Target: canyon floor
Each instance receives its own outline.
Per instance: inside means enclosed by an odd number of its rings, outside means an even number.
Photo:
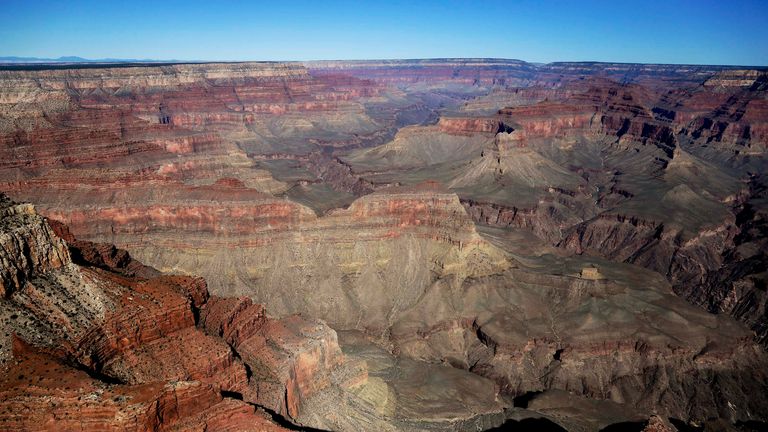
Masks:
[[[764,431],[768,421],[768,160],[768,69],[742,67],[589,63],[536,64],[500,59],[437,59],[433,60],[0,66],[0,322],[0,430],[237,430],[412,431],[442,430],[665,431]]]

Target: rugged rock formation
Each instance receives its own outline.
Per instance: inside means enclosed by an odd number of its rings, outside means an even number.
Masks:
[[[0,348],[2,367],[0,378],[0,427],[5,430],[197,430],[201,429],[274,431],[285,430],[269,417],[325,429],[359,431],[362,424],[376,424],[376,430],[420,430],[425,427],[466,430],[491,427],[503,422],[505,404],[498,400],[498,389],[492,382],[448,366],[438,367],[412,361],[402,364],[388,359],[390,373],[414,377],[437,376],[442,378],[433,386],[414,386],[413,379],[385,383],[379,376],[381,357],[389,355],[362,338],[356,339],[343,352],[335,332],[322,322],[293,315],[277,320],[267,316],[263,307],[246,298],[209,297],[204,279],[179,276],[161,276],[122,253],[98,244],[75,240],[64,225],[56,224],[56,230],[71,243],[65,244],[31,206],[14,204],[2,196],[2,235],[14,239],[27,254],[9,255],[18,261],[3,263],[3,271],[23,267],[25,276],[0,301],[0,318],[7,330]],[[441,400],[443,392],[466,395],[453,402]],[[55,249],[58,258],[52,266],[48,258]],[[81,263],[71,261],[68,249]],[[135,273],[152,274],[148,279]]]
[[[130,279],[108,270],[79,266],[73,263],[66,245],[29,204],[14,204],[3,196],[0,221],[5,250],[11,254],[2,263],[3,274],[13,274],[13,283],[0,299],[1,317],[5,331],[0,348],[2,367],[0,390],[0,427],[5,430],[189,430],[210,427],[226,430],[284,430],[245,402],[222,398],[222,393],[249,386],[244,368],[226,344],[197,330],[193,313],[207,298],[204,280],[173,277]],[[71,246],[75,256],[102,258],[103,246],[80,242]]]
[[[441,117],[438,123],[440,131],[450,134],[462,134],[485,133],[493,135],[506,129],[505,125],[497,120],[492,118],[452,117]]]
[[[4,231],[0,237],[1,314],[10,328],[0,351],[14,372],[3,380],[0,408],[9,427],[28,427],[15,408],[30,405],[36,425],[83,410],[96,425],[167,429],[237,429],[246,422],[273,427],[257,405],[294,424],[330,430],[475,430],[535,420],[572,430],[596,430],[627,422],[650,429],[719,417],[711,425],[765,421],[766,357],[762,346],[766,338],[765,251],[766,71],[723,67],[570,63],[538,65],[502,60],[207,64],[0,71],[0,189],[34,204],[42,214],[67,224],[45,223],[29,205],[3,204]],[[31,388],[19,375],[47,378],[40,362],[54,362],[72,378]],[[40,412],[52,395],[62,395],[60,411]],[[580,407],[581,419],[556,408],[561,401]],[[188,274],[167,277],[133,259],[125,250],[161,271]],[[597,265],[600,278],[583,277],[591,265]],[[747,322],[754,334],[727,317]],[[713,313],[692,308],[674,294]]]
[[[216,387],[196,381],[159,382],[136,385],[116,385],[106,383],[53,357],[39,353],[17,340],[15,354],[15,364],[6,370],[0,393],[0,423],[4,430],[137,430],[166,430],[170,431],[215,429],[225,431],[282,431],[287,430],[271,422],[267,417],[242,401],[223,398]]]
[[[498,85],[519,85],[525,83],[533,76],[534,68],[528,63],[517,60],[491,59],[434,59],[430,60],[332,61],[305,62],[306,67],[314,74],[321,76],[328,74],[343,74],[387,84],[407,85],[442,88],[446,90],[465,91],[467,87],[475,86],[480,87]]]
[[[536,65],[517,60],[495,59],[426,59],[420,60],[325,61],[309,62],[304,63],[313,74],[343,74],[390,84],[463,85],[485,86],[492,84],[520,87],[533,84],[557,84],[589,76],[605,76],[620,82],[637,82],[659,86],[698,84],[720,72],[737,71],[742,68],[731,66],[679,65],[587,62],[558,62],[542,65]]]
[[[478,123],[451,120],[443,120],[436,126],[413,126],[400,129],[391,142],[374,148],[357,151],[342,159],[353,171],[364,179],[388,169],[413,169],[429,165],[454,162],[481,153],[483,148],[492,138],[499,126],[499,122],[494,119],[481,119]],[[380,180],[374,179],[368,181],[372,184],[390,183],[394,181],[389,179]],[[483,129],[490,129],[492,133],[483,133]]]
[[[760,412],[765,401],[754,396],[764,389],[766,378],[755,374],[766,360],[763,351],[745,342],[746,334],[734,324],[692,309],[652,283],[639,291],[632,271],[601,264],[604,280],[590,281],[567,275],[552,276],[530,260],[523,268],[472,273],[472,283],[456,271],[444,273],[416,303],[399,315],[390,339],[399,359],[372,344],[360,333],[345,333],[341,345],[335,332],[321,322],[290,316],[276,321],[248,299],[208,297],[204,280],[168,275],[148,279],[129,275],[128,269],[149,270],[119,252],[104,255],[105,246],[76,240],[62,224],[55,229],[70,241],[71,256],[81,257],[84,267],[70,261],[67,247],[30,206],[5,202],[3,225],[24,240],[30,266],[21,285],[3,299],[3,320],[12,332],[4,339],[3,426],[27,429],[33,424],[65,426],[72,429],[105,428],[185,430],[203,425],[231,430],[279,430],[248,402],[310,426],[340,430],[359,430],[362,424],[375,424],[378,430],[417,430],[448,426],[461,430],[495,427],[516,410],[505,414],[495,386],[463,368],[497,381],[502,392],[513,395],[550,387],[629,404],[643,411],[663,409],[668,416],[698,419],[715,412],[728,419],[752,419],[750,412]],[[422,213],[411,203],[412,213],[398,215],[399,225],[442,227],[445,217]],[[374,201],[349,210],[370,215],[397,215]],[[570,312],[589,305],[595,299],[603,299],[589,318]],[[526,312],[515,322],[505,310],[514,304],[526,304]],[[460,240],[467,249],[480,238],[472,229]],[[610,331],[597,334],[599,315],[613,322]],[[643,395],[651,388],[672,398],[661,402]],[[53,268],[42,258],[55,249],[61,258]],[[451,366],[431,366],[407,358],[448,361]],[[461,389],[462,397],[449,405],[443,395]],[[638,320],[625,313],[638,307],[649,317]],[[703,391],[713,381],[719,382],[717,394]],[[575,266],[574,275],[585,265],[565,262],[563,271]],[[104,257],[124,256],[113,268]],[[418,377],[441,377],[433,383],[419,383]],[[35,232],[48,232],[48,240],[35,240]],[[659,372],[669,377],[666,385],[655,380]],[[606,422],[630,415],[615,413]],[[588,371],[580,367],[585,361],[593,365]],[[400,200],[417,191],[405,190]],[[196,319],[208,335],[195,328]],[[750,381],[738,375],[750,372]]]
[[[653,410],[675,418],[707,418],[706,412],[733,413],[726,400],[713,395],[728,387],[725,377],[738,387],[743,386],[745,377],[731,374],[740,369],[753,380],[764,381],[766,377],[746,371],[763,366],[741,366],[740,362],[765,361],[765,354],[759,346],[747,342],[751,334],[730,320],[716,321],[715,317],[688,305],[673,295],[661,276],[606,262],[598,264],[602,279],[591,280],[578,277],[586,263],[578,259],[562,260],[547,254],[536,258],[528,257],[516,268],[499,275],[457,284],[449,279],[436,282],[424,300],[409,310],[393,328],[391,337],[399,351],[413,357],[427,359],[445,359],[455,365],[494,379],[509,393],[518,395],[533,390],[560,389],[600,399],[610,399],[648,412]],[[705,390],[709,374],[718,374],[719,389]],[[519,257],[520,251],[514,245],[516,240],[496,237]],[[743,415],[764,410],[755,406],[746,410]],[[684,388],[697,388],[703,393],[689,394]],[[755,402],[751,397],[745,397],[743,404]]]
[[[319,321],[311,322],[297,316],[292,316],[280,321],[269,320],[266,316],[263,307],[243,298],[232,298],[226,299],[214,297],[201,311],[201,323],[207,332],[224,338],[250,368],[251,377],[255,384],[255,398],[263,405],[282,415],[297,419],[306,399],[330,386],[329,376],[332,370],[345,362],[335,332]]]
[[[63,242],[54,236],[50,228],[41,222],[37,217],[33,206],[29,204],[12,204],[6,196],[2,195],[0,199],[0,218],[7,224],[0,240],[0,297],[8,297],[21,288],[30,277],[35,270],[47,271],[60,268],[68,263],[70,259],[68,252]]]
[[[48,211],[50,216],[64,220],[74,231],[89,232],[93,238],[98,232],[113,231],[112,235],[102,238],[133,250],[136,256],[161,268],[205,273],[215,294],[248,295],[265,304],[272,313],[283,315],[299,312],[324,319],[338,328],[368,328],[384,331],[402,308],[417,299],[436,276],[455,275],[464,278],[487,274],[507,265],[502,254],[479,237],[455,195],[442,191],[438,184],[430,183],[403,189],[392,188],[360,198],[347,208],[319,218],[307,208],[289,201],[267,197],[242,188],[228,190],[238,201],[238,206],[222,207],[223,201],[200,201],[197,208],[189,210],[190,199],[180,197],[179,202],[160,192],[162,202],[145,201],[146,207],[129,215],[112,208],[72,212]],[[148,225],[152,227],[153,244],[138,240]],[[188,227],[187,240],[179,240],[179,228]],[[198,234],[207,231],[214,233],[209,238]],[[195,194],[217,192],[195,189]],[[102,228],[95,220],[109,225]],[[205,249],[209,251],[207,256],[199,252]],[[112,220],[119,214],[120,221]]]
[[[764,273],[758,238],[762,201],[756,197],[765,180],[753,174],[765,169],[765,140],[761,133],[765,119],[763,112],[765,72],[732,70],[716,74],[698,86],[669,90],[663,87],[620,84],[601,77],[569,82],[556,89],[543,86],[515,90],[507,94],[516,105],[484,118],[504,126],[493,140],[485,139],[482,129],[469,134],[460,145],[426,147],[429,157],[420,152],[420,142],[399,140],[372,149],[357,151],[344,159],[367,182],[409,182],[425,178],[439,178],[458,194],[470,215],[479,224],[529,229],[541,238],[577,253],[595,254],[615,260],[636,263],[664,274],[680,295],[715,312],[727,312],[751,324],[759,341],[765,338],[764,294],[757,286],[763,286]],[[446,142],[452,131],[415,127],[436,143]],[[477,105],[498,103],[499,95],[477,99]],[[749,237],[741,255],[735,253],[740,240]],[[751,237],[740,234],[742,223],[754,232]],[[745,262],[723,271],[724,262]],[[739,222],[755,215],[757,222]]]

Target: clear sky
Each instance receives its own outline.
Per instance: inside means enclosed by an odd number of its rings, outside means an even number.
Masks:
[[[482,57],[514,58],[535,62],[566,61],[596,61],[719,64],[768,65],[768,0],[563,1],[417,1],[323,1],[283,0],[261,1],[206,1],[186,0],[128,1],[110,0],[90,1],[0,0],[0,56],[60,57],[73,55],[89,58],[140,58],[194,60],[278,60]]]

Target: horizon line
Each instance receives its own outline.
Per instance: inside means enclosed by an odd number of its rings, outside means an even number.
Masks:
[[[6,65],[79,65],[90,64],[97,65],[134,64],[204,64],[227,63],[309,63],[332,62],[376,62],[399,61],[403,62],[412,61],[444,61],[448,60],[463,61],[494,61],[517,62],[532,65],[573,64],[604,64],[627,65],[678,66],[705,66],[757,68],[768,68],[768,64],[760,65],[712,63],[674,63],[652,62],[637,62],[594,60],[558,60],[546,62],[529,61],[515,58],[495,57],[424,57],[402,58],[351,58],[295,60],[204,60],[200,59],[190,60],[177,59],[101,58],[88,58],[76,56],[44,57],[7,55],[0,57],[0,64]]]

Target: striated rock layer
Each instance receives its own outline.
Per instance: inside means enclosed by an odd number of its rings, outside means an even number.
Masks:
[[[503,421],[506,404],[498,400],[498,388],[489,380],[447,366],[437,367],[415,362],[392,366],[396,373],[422,377],[435,372],[447,379],[435,388],[419,389],[399,384],[387,391],[389,384],[368,375],[372,372],[365,353],[342,352],[336,332],[320,321],[293,315],[278,320],[267,316],[264,307],[246,298],[209,297],[204,279],[181,276],[156,276],[157,272],[133,260],[125,251],[75,239],[64,224],[54,224],[55,229],[69,244],[54,234],[48,223],[29,204],[17,205],[2,197],[2,236],[13,238],[26,254],[11,255],[2,270],[23,268],[23,278],[0,298],[0,319],[7,330],[0,346],[0,428],[7,430],[230,430],[274,431],[299,428],[296,424],[335,430],[359,430],[360,424],[377,424],[377,430],[417,430],[455,426],[462,430],[493,427]],[[442,404],[440,392],[458,393],[471,384],[476,389],[461,400],[436,411],[434,401]],[[372,395],[381,390],[392,392],[386,406],[409,406],[408,413],[380,409]],[[345,410],[330,401],[348,400]],[[420,397],[434,402],[420,404]]]
[[[393,188],[362,197],[345,209],[320,217],[299,204],[258,194],[242,187],[221,189],[218,196],[226,192],[237,205],[228,206],[212,199],[215,190],[195,189],[190,192],[211,200],[200,199],[196,208],[189,207],[190,198],[158,192],[158,202],[145,201],[146,207],[126,213],[114,208],[81,210],[47,211],[49,216],[63,220],[77,232],[84,232],[94,237],[100,232],[111,231],[113,235],[103,238],[130,249],[140,258],[164,270],[200,271],[206,274],[215,294],[247,295],[265,304],[272,313],[283,315],[299,312],[324,319],[337,328],[385,331],[400,312],[421,296],[428,285],[437,277],[450,275],[465,278],[489,274],[508,265],[502,253],[479,237],[456,196],[442,190],[438,184],[428,183],[404,189]],[[151,244],[139,240],[143,234],[157,239]],[[119,225],[110,219],[120,214]],[[181,227],[188,231],[179,237]]]
[[[331,430],[485,429],[532,416],[577,430],[598,430],[614,423],[659,417],[661,421],[742,423],[766,420],[765,350],[766,325],[765,264],[766,71],[725,67],[572,63],[534,65],[516,60],[451,60],[211,64],[0,71],[0,189],[34,203],[41,213],[70,227],[51,222],[63,243],[28,205],[4,204],[0,275],[7,332],[1,354],[15,370],[7,379],[9,404],[35,393],[33,424],[8,414],[10,428],[46,424],[48,396],[68,390],[65,406],[110,407],[94,421],[144,428],[238,428],[236,419],[268,424],[256,405],[296,424]],[[50,385],[37,392],[26,386],[24,370],[51,359],[97,395]],[[581,407],[584,419],[557,408],[560,402]],[[166,276],[132,259],[124,249],[155,268],[188,276]],[[510,399],[527,400],[541,391],[525,410]],[[679,296],[716,314],[693,308]],[[54,416],[72,417],[68,407]]]
[[[370,149],[356,151],[343,158],[360,179],[371,184],[393,182],[409,183],[437,177],[459,195],[470,216],[478,223],[502,227],[529,229],[542,239],[578,254],[598,255],[615,261],[635,263],[663,274],[672,284],[676,293],[714,313],[727,313],[751,325],[758,341],[766,341],[765,295],[764,234],[760,234],[765,206],[765,191],[766,141],[764,135],[765,71],[733,70],[718,73],[697,85],[671,89],[619,83],[600,77],[566,83],[557,88],[540,86],[496,92],[493,98],[479,98],[465,112],[477,112],[481,107],[501,103],[513,104],[468,124],[459,117],[444,117],[439,123],[456,127],[436,129],[426,126],[403,129],[392,142]],[[492,123],[500,126],[492,139],[479,125]],[[421,134],[430,138],[414,139]]]
[[[195,328],[194,310],[208,299],[204,281],[187,277],[130,278],[111,271],[75,264],[70,256],[97,257],[99,246],[81,242],[70,250],[29,204],[17,205],[2,197],[2,235],[26,252],[12,255],[2,263],[3,271],[20,270],[23,276],[0,299],[0,317],[6,330],[1,342],[0,427],[4,430],[197,430],[209,427],[225,430],[285,430],[245,402],[223,398],[221,394],[248,387],[248,379],[244,366],[224,342],[206,335]]]

